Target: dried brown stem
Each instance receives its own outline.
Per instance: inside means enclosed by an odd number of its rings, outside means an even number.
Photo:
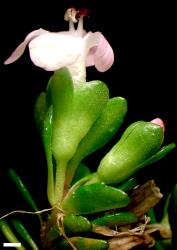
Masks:
[[[138,236],[132,235],[127,236],[119,238],[114,238],[108,241],[109,242],[109,246],[108,250],[118,250],[116,249],[123,250],[128,250],[133,248],[133,247],[142,245],[145,246],[150,247],[154,245],[155,241],[153,237],[147,234],[147,235]]]
[[[145,225],[145,229],[143,231],[143,225],[140,226],[130,230],[122,232],[118,232],[114,233],[114,237],[109,240],[108,239],[109,245],[109,249],[107,250],[115,250],[117,249],[122,250],[126,250],[131,249],[136,246],[141,246],[149,248],[153,247],[155,243],[155,238],[154,232],[158,232],[161,239],[171,239],[171,230],[168,228],[160,224],[148,224],[150,225]],[[106,229],[104,227],[104,233],[106,233]]]
[[[130,196],[131,200],[132,200],[130,204],[127,206],[127,210],[133,212],[137,217],[141,217],[146,213],[147,213],[149,209],[153,207],[160,201],[163,196],[159,189],[155,184],[154,180],[150,180],[143,185],[131,191]]]

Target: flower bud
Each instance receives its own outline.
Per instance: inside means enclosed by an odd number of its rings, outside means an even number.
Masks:
[[[164,137],[164,132],[162,126],[156,123],[152,122],[139,121],[130,125],[126,130],[118,142],[106,155],[101,161],[97,171],[99,176],[100,180],[108,184],[120,183],[128,178],[138,170],[141,168],[143,162],[145,161],[153,155],[158,151],[163,141]]]

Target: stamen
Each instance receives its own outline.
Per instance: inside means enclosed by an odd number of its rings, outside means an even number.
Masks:
[[[73,21],[71,22],[76,23],[78,21],[76,17],[76,16],[78,12],[74,7],[67,9],[64,16],[64,20],[67,21]]]
[[[82,15],[79,19],[79,20],[77,28],[77,32],[78,36],[82,36],[83,32],[83,17]]]
[[[78,35],[81,36],[83,35],[83,17],[85,17],[89,16],[90,11],[87,9],[81,9],[77,11],[76,18],[79,19],[77,30],[78,31]]]
[[[86,9],[82,9],[78,10],[76,15],[76,19],[79,19],[81,17],[88,17],[90,13],[90,10]]]
[[[67,9],[64,16],[64,20],[69,22],[69,31],[75,31],[74,22],[75,24],[78,20],[76,18],[77,11],[76,9],[72,7],[72,8]]]

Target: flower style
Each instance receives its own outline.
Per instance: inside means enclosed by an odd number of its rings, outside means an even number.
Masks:
[[[33,63],[37,66],[43,68],[48,71],[55,71],[63,67],[68,67],[73,78],[73,83],[80,83],[85,81],[86,77],[86,67],[91,66],[95,66],[98,71],[103,72],[107,71],[112,65],[114,61],[114,54],[112,49],[110,45],[103,35],[99,32],[86,32],[83,28],[83,18],[85,14],[85,11],[77,11],[73,8],[71,8],[66,11],[65,16],[65,20],[69,21],[69,31],[57,32],[50,32],[43,29],[35,30],[28,34],[25,39],[15,50],[11,55],[3,64],[9,64],[15,61],[23,54],[25,49],[28,44],[29,47],[30,57]],[[78,25],[76,30],[74,25],[78,20]]]

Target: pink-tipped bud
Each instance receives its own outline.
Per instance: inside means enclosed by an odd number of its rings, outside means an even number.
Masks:
[[[157,118],[156,118],[151,121],[151,122],[160,126],[163,130],[164,132],[165,130],[165,126],[163,121],[161,120],[163,119]]]

